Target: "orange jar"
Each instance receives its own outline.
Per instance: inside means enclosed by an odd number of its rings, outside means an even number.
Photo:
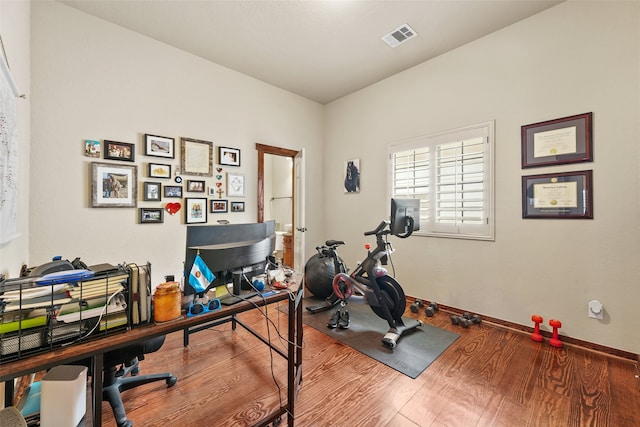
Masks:
[[[178,282],[168,282],[158,285],[154,294],[154,322],[163,322],[176,319],[181,316],[181,294]]]

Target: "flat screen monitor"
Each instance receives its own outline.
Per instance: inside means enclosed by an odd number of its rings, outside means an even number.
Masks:
[[[187,226],[187,230],[184,269],[184,287],[186,295],[197,293],[189,284],[189,277],[196,254],[199,254],[209,269],[216,275],[216,279],[208,287],[212,288],[226,284],[233,280],[234,272],[240,271],[241,275],[250,278],[255,274],[263,272],[267,256],[271,255],[275,248],[275,220],[262,223],[200,226],[199,225]]]
[[[418,231],[420,228],[420,199],[405,199],[393,198],[391,201],[391,206],[390,229],[392,234],[398,237],[409,237],[414,231]]]

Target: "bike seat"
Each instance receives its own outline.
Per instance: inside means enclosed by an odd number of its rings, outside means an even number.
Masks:
[[[344,241],[332,240],[327,240],[325,243],[326,246],[331,247],[335,246],[344,245],[345,243]]]

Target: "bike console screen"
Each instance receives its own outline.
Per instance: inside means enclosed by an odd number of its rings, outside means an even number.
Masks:
[[[418,231],[420,228],[420,199],[405,199],[391,198],[391,206],[390,229],[392,234],[398,237],[409,237],[414,231]]]

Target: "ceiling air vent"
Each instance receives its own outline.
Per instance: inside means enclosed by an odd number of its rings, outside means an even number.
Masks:
[[[418,35],[408,24],[404,24],[393,31],[389,33],[382,37],[382,40],[386,42],[390,47],[395,47]]]

